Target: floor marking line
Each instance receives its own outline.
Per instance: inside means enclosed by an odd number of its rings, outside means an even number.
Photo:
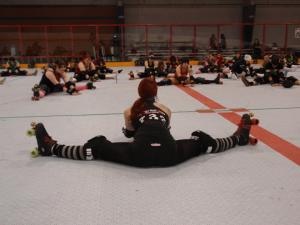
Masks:
[[[300,165],[300,148],[297,146],[287,141],[265,129],[259,126],[254,126],[251,130],[251,134],[277,152],[284,156],[298,165]],[[191,88],[177,85],[178,88],[198,101],[210,108],[208,109],[213,111],[217,109],[221,110],[227,109],[225,107],[195,90]],[[234,112],[218,112],[219,115],[231,122],[237,125],[240,120],[241,116]]]

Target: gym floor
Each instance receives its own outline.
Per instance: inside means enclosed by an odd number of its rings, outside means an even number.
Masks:
[[[300,85],[290,88],[263,86],[245,87],[240,80],[223,80],[224,85],[198,85],[184,87],[172,86],[159,87],[158,99],[172,110],[171,129],[174,138],[188,138],[193,130],[202,130],[215,137],[228,137],[238,128],[236,124],[243,113],[252,111],[261,124],[253,128],[252,133],[258,140],[258,144],[238,147],[223,153],[203,155],[174,167],[141,169],[102,161],[78,161],[52,157],[43,157],[31,158],[30,151],[37,145],[35,138],[26,136],[26,131],[32,121],[43,123],[52,137],[62,144],[84,144],[89,138],[102,134],[112,141],[131,141],[123,136],[121,129],[124,124],[122,111],[131,105],[137,97],[137,86],[140,80],[128,80],[128,71],[142,71],[143,67],[124,67],[117,80],[110,79],[94,83],[97,89],[82,91],[78,97],[60,93],[47,96],[39,101],[31,101],[33,85],[39,82],[42,72],[33,77],[8,77],[4,84],[0,86],[0,137],[1,141],[0,162],[0,225],[50,225],[57,224],[72,225],[77,224],[100,225],[135,224],[156,225],[160,224],[173,225],[221,225],[247,225],[269,224],[276,225],[298,225],[300,220],[300,100]],[[300,67],[295,72],[288,73],[300,79]],[[216,74],[205,74],[207,78],[214,79]]]

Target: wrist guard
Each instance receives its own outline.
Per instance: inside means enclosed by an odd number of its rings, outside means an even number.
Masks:
[[[123,127],[122,130],[122,131],[125,136],[125,137],[130,138],[134,136],[135,132],[136,131],[131,131]]]

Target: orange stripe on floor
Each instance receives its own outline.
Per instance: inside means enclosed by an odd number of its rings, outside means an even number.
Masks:
[[[259,126],[253,126],[251,130],[251,134],[255,136],[256,138],[264,143],[279,153],[284,156],[298,165],[300,165],[300,148],[263,128]],[[207,112],[215,111],[213,109],[225,109],[227,108],[211,99],[196,91],[186,86],[182,86],[178,85],[177,87],[189,95],[208,107]],[[233,123],[237,125],[242,117],[234,112],[241,112],[237,110],[238,111],[232,112],[216,112],[224,118]]]

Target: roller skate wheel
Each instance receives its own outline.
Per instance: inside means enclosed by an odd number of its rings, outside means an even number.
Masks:
[[[249,139],[249,143],[252,145],[256,145],[258,141],[256,138],[250,137]]]
[[[35,132],[34,129],[29,129],[28,131],[27,129],[26,135],[30,137],[35,136]]]
[[[38,149],[36,148],[34,148],[31,152],[31,157],[34,158],[38,157],[39,155]]]
[[[31,100],[34,101],[38,101],[39,99],[39,97],[33,96],[32,96]]]
[[[252,119],[251,120],[251,124],[254,125],[258,125],[259,124],[259,120],[254,118]]]

